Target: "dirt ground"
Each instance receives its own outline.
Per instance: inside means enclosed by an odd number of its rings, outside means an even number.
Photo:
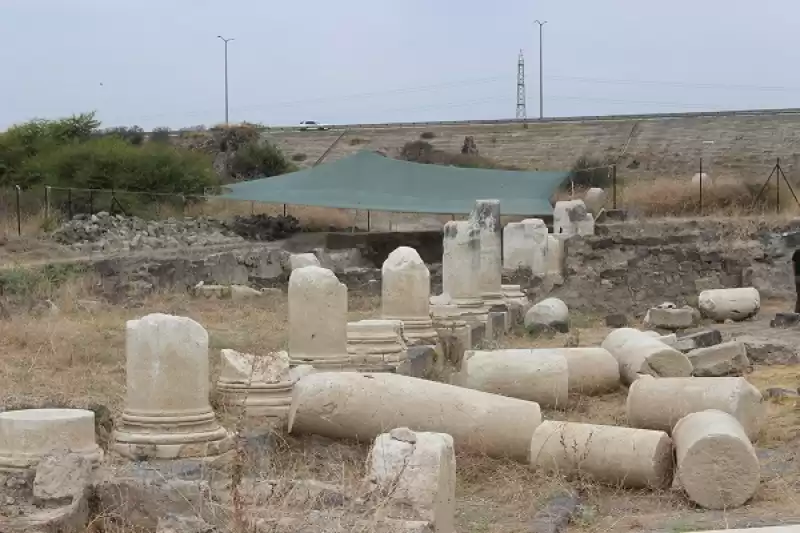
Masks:
[[[50,296],[60,310],[57,315],[34,316],[16,310],[9,321],[0,320],[0,400],[6,408],[27,405],[106,405],[116,417],[123,406],[125,389],[124,322],[155,311],[188,316],[205,326],[210,334],[210,356],[213,380],[221,347],[259,354],[287,347],[287,302],[284,294],[242,302],[191,299],[187,294],[159,294],[125,308],[87,300],[87,286],[92,280],[79,280],[62,285]],[[669,490],[660,492],[627,490],[545,476],[519,463],[463,454],[458,455],[457,516],[459,532],[506,533],[529,531],[529,523],[550,498],[566,489],[580,493],[585,504],[567,531],[596,532],[656,531],[677,532],[800,521],[800,410],[793,400],[770,402],[764,434],[756,444],[762,461],[763,479],[755,498],[743,508],[726,511],[708,511],[695,508],[680,492]],[[273,472],[259,472],[259,478],[290,476],[356,485],[363,472],[367,446],[333,442],[313,437],[283,436],[270,462]],[[598,397],[573,397],[566,411],[546,412],[544,418],[624,425],[625,391]],[[800,366],[758,366],[746,377],[759,388],[774,387],[796,388],[800,383]],[[576,316],[574,332],[582,346],[597,345],[609,331],[596,316]],[[565,335],[534,339],[519,331],[502,342],[504,347],[564,346]],[[379,299],[350,295],[350,320],[376,315]],[[726,328],[726,335],[735,335],[737,327],[769,338],[768,318],[775,310],[765,309],[760,320]],[[800,329],[790,331],[800,346]]]

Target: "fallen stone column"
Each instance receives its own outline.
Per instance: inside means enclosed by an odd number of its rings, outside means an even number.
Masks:
[[[376,437],[370,454],[368,480],[373,490],[372,494],[382,506],[387,499],[392,506],[396,506],[401,510],[409,507],[416,513],[414,518],[431,522],[436,533],[454,533],[456,466],[453,439],[450,435],[441,433],[415,432],[407,428],[397,428]],[[393,513],[390,507],[387,513]],[[402,514],[398,517],[408,518]]]
[[[631,328],[620,328],[611,332],[600,346],[607,350],[618,361],[621,379],[627,385],[631,384],[641,375],[645,374],[666,377],[684,377],[691,376],[693,368],[687,357],[679,351],[674,349],[647,333]]]
[[[646,376],[632,383],[628,392],[626,408],[628,422],[632,427],[661,430],[670,433],[678,420],[691,413],[712,409],[718,409],[735,417],[744,428],[748,436],[753,440],[758,434],[761,420],[765,413],[765,408],[760,391],[742,377],[723,377],[715,378],[699,377],[677,378],[654,378]]]
[[[753,496],[760,482],[760,465],[754,449],[741,424],[730,414],[717,410],[707,410],[690,414],[677,421],[673,431],[676,452],[678,481],[691,500],[701,506],[710,509],[728,509],[741,506]]]
[[[289,420],[289,431],[318,434],[326,437],[370,440],[391,428],[408,427],[415,431],[428,431],[452,434],[456,447],[472,449],[494,457],[512,457],[518,460],[525,460],[533,430],[542,422],[539,404],[449,385],[393,374],[370,374],[325,372],[302,377],[295,385]]]
[[[588,395],[605,393],[618,389],[621,383],[618,361],[607,350],[598,347],[579,348],[535,349],[534,352],[545,351],[552,351],[561,355],[566,359],[569,375],[569,391]]]
[[[492,351],[468,351],[465,355],[462,371],[457,378],[457,384],[472,389],[535,402],[550,408],[565,408],[568,400],[568,385],[569,373],[566,357],[552,350],[507,349]]]
[[[208,334],[200,324],[188,318],[162,314],[150,314],[140,319],[127,321],[126,338],[126,381],[127,397],[121,420],[113,436],[113,450],[126,457],[139,460],[143,458],[160,459],[217,456],[230,450],[233,444],[231,436],[218,422],[209,402],[209,375]]]
[[[760,295],[757,289],[750,287],[744,288],[716,289],[707,290],[700,293],[698,300],[698,307],[703,316],[719,322],[729,319],[737,321],[746,319],[756,315],[760,309]]]
[[[689,351],[686,355],[694,367],[693,375],[700,377],[716,377],[734,374],[741,374],[750,364],[744,343],[732,341],[708,347],[699,348]]]
[[[408,247],[399,247],[392,251],[382,265],[382,280],[381,313],[383,319],[403,321],[405,335],[411,345],[420,344],[435,345],[438,339],[432,323],[430,312],[430,275],[429,270],[415,249]]]
[[[44,409],[28,409],[8,411],[0,413],[0,471],[15,470],[35,467],[45,456],[57,450],[65,449],[85,457],[96,464],[101,460],[103,453],[96,443],[95,436],[95,417],[92,411],[80,409],[63,409],[48,408]]]
[[[544,421],[536,429],[531,440],[529,457],[531,467],[560,475],[587,475],[599,482],[633,488],[664,488],[670,486],[673,470],[672,439],[664,432],[621,427],[554,421]]]

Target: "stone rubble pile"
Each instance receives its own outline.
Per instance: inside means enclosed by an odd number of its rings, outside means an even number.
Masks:
[[[288,294],[288,350],[254,355],[223,348],[212,403],[207,330],[189,318],[155,313],[127,323],[125,407],[111,439],[110,452],[129,461],[110,473],[95,442],[92,412],[76,410],[25,410],[0,413],[0,472],[13,472],[0,486],[9,496],[4,500],[61,498],[35,525],[42,530],[79,531],[91,519],[87,494],[93,491],[98,516],[124,516],[145,531],[224,530],[220,513],[196,514],[209,501],[224,506],[231,489],[204,469],[239,455],[234,432],[224,428],[211,404],[295,433],[373,442],[366,466],[365,494],[349,494],[340,487],[312,480],[285,482],[261,479],[261,471],[244,472],[255,514],[246,518],[255,531],[288,526],[296,518],[317,531],[332,520],[344,522],[344,502],[352,510],[373,502],[370,520],[375,531],[427,531],[454,533],[456,452],[467,450],[499,458],[511,458],[538,470],[634,489],[680,488],[692,502],[709,509],[730,509],[745,504],[759,487],[759,462],[751,441],[757,439],[766,413],[761,392],[740,376],[749,364],[744,343],[723,341],[718,330],[664,335],[627,327],[612,330],[600,346],[490,350],[484,341],[499,339],[512,325],[568,330],[570,310],[555,297],[532,304],[518,286],[501,285],[500,209],[497,201],[480,200],[468,221],[449,222],[444,233],[444,293],[430,297],[430,273],[414,249],[400,246],[384,262],[381,316],[348,323],[348,288],[330,271],[308,256],[291,258]],[[596,395],[614,391],[627,385],[626,426],[544,420],[541,408],[565,409],[571,394]],[[760,297],[749,288],[703,296],[699,305],[706,317],[744,319],[758,311]],[[525,246],[540,246],[536,256],[518,259],[552,275],[562,275],[538,223],[520,229]],[[563,232],[577,239],[590,225],[584,206],[566,207],[561,221]],[[255,511],[279,494],[303,516],[283,518]],[[689,322],[686,311],[676,320],[671,305],[661,321],[651,312],[649,325],[668,323],[679,331]],[[140,461],[155,461],[182,474],[136,471]],[[0,531],[20,531],[19,517],[0,513]],[[39,485],[12,476],[34,471]],[[70,471],[59,477],[52,473],[57,466]],[[61,447],[66,455],[50,458]]]

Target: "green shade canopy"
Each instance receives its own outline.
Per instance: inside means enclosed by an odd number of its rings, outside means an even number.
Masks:
[[[569,176],[570,172],[516,171],[463,168],[415,163],[392,159],[373,152],[364,151],[343,159],[289,174],[228,185],[221,197],[225,199],[352,209],[415,213],[466,214],[471,211],[476,199],[498,199],[501,203],[501,212],[505,215],[552,215],[553,210],[550,199],[555,191]]]

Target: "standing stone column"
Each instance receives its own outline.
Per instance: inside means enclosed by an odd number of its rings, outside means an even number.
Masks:
[[[427,267],[415,249],[402,246],[391,252],[382,267],[382,317],[391,320],[399,320],[403,322],[405,335],[411,344],[437,344],[437,334],[433,328],[430,312],[430,274]]]
[[[443,249],[443,292],[448,298],[448,304],[456,309],[454,315],[466,317],[470,316],[486,318],[486,313],[481,296],[479,275],[481,262],[480,251],[480,231],[477,225],[472,220],[467,221],[451,221],[446,223],[444,228]]]
[[[548,228],[544,221],[540,219],[526,219],[522,221],[525,227],[525,231],[531,246],[531,268],[533,276],[545,277],[547,273]]]
[[[113,449],[122,455],[134,459],[172,459],[176,458],[216,456],[229,450],[232,444],[231,436],[218,422],[209,403],[209,375],[208,334],[200,324],[188,318],[162,314],[150,314],[140,319],[127,322],[126,352],[127,394],[126,403],[118,429],[114,434]]]
[[[309,364],[316,368],[339,369],[349,367],[350,359],[347,353],[347,287],[339,281],[332,271],[318,266],[306,266],[294,270],[290,276],[288,291],[289,323],[289,354],[292,365]]]
[[[480,256],[479,287],[482,300],[488,306],[505,304],[502,292],[502,243],[500,213],[500,200],[477,200],[470,216],[470,221],[478,227],[480,244]]]

